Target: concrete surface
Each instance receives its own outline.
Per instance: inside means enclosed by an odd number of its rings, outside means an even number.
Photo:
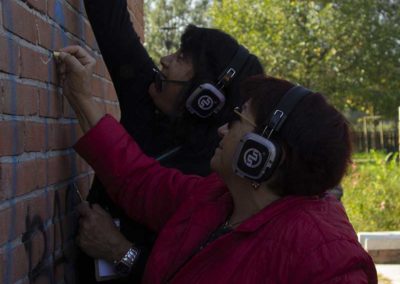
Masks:
[[[400,284],[400,264],[376,264],[376,268],[378,273],[382,275],[392,281],[392,284]]]

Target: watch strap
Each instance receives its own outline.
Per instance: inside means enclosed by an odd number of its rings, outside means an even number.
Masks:
[[[139,249],[135,247],[131,247],[127,252],[121,259],[120,261],[116,262],[116,266],[115,266],[118,273],[124,274],[128,274],[137,260],[140,253],[140,251]]]

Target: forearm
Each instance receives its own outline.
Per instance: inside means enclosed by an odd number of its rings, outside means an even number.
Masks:
[[[126,214],[135,220],[145,224],[154,231],[159,231],[174,213],[175,211],[197,186],[197,182],[202,179],[196,176],[185,176],[177,170],[163,168],[154,160],[145,156],[141,151],[138,146],[126,132],[114,119],[106,116],[86,135],[80,139],[74,147],[77,152],[91,165],[106,188],[113,201],[124,210]]]
[[[123,105],[129,95],[129,102],[132,96],[137,97],[137,101],[147,93],[145,92],[140,92],[133,94],[128,89],[132,90],[131,87],[137,84],[143,84],[148,86],[153,76],[153,70],[154,64],[140,41],[140,39],[133,27],[127,8],[126,0],[85,0],[86,11],[93,30],[102,55],[108,70],[110,74],[120,102]],[[133,90],[137,89],[136,85]]]
[[[91,128],[95,126],[98,122],[106,113],[99,105],[94,102],[93,98],[88,99],[83,99],[79,102],[73,101],[69,101],[76,114],[80,125],[84,133],[88,132]]]

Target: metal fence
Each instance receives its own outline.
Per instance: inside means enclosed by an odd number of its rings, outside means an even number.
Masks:
[[[381,130],[355,131],[354,133],[353,142],[354,152],[367,152],[372,149],[377,150],[382,150],[388,152],[397,152],[399,148],[399,139],[398,134],[399,132],[397,128],[389,130]]]

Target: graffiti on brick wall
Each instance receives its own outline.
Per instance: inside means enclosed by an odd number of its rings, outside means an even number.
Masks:
[[[76,186],[71,182],[66,191],[65,200],[61,200],[59,192],[55,191],[53,203],[54,209],[50,220],[45,220],[38,214],[31,216],[29,206],[25,220],[26,230],[22,238],[27,255],[28,261],[28,277],[30,283],[34,283],[40,277],[46,277],[49,283],[56,283],[55,276],[55,272],[58,266],[62,265],[64,270],[64,283],[74,283],[74,248],[73,244],[77,231],[77,217],[75,209],[80,200],[76,193]],[[54,226],[54,231],[49,230],[49,226]],[[39,255],[35,255],[38,251],[40,251]],[[63,212],[62,208],[65,208],[65,212]],[[40,240],[35,242],[32,240]]]
[[[14,145],[12,150],[9,154],[12,160],[12,182],[8,201],[11,213],[7,242],[4,246],[5,260],[3,273],[0,277],[0,282],[7,284],[20,279],[13,279],[12,271],[16,270],[15,265],[20,256],[14,255],[18,245],[17,233],[19,222],[24,222],[25,229],[21,239],[21,249],[26,252],[28,274],[26,275],[31,284],[45,277],[51,283],[56,283],[56,272],[62,266],[61,275],[66,283],[74,283],[74,238],[77,227],[77,219],[74,209],[78,202],[73,183],[67,188],[65,194],[60,194],[59,190],[54,190],[54,195],[50,196],[48,187],[41,189],[46,193],[47,203],[47,208],[53,208],[43,216],[32,212],[36,211],[28,205],[24,220],[17,219],[17,206],[19,205],[15,199],[17,191],[17,172],[18,156],[23,152],[23,148],[18,148],[17,145],[23,145],[19,138],[17,124],[21,119],[17,110],[19,103],[17,93],[17,83],[22,65],[20,55],[21,49],[19,42],[24,40],[24,47],[27,51],[29,45],[41,44],[39,24],[35,19],[37,36],[32,34],[27,34],[19,28],[14,29],[14,24],[21,19],[17,15],[25,15],[29,18],[34,17],[30,11],[31,7],[23,1],[3,0],[1,5],[5,30],[5,38],[7,42],[7,66],[3,66],[8,73],[7,78],[10,83],[10,101],[8,118],[13,125],[14,132],[12,140]],[[54,22],[51,27],[49,52],[53,50],[55,46],[58,25],[66,28],[63,2],[55,0],[52,13]],[[46,114],[51,112],[51,101],[53,94],[49,91],[55,86],[50,86],[53,75],[53,67],[49,63],[46,84],[48,99]],[[48,145],[48,119],[45,114],[42,120],[46,126],[45,145],[46,150]],[[72,167],[70,172],[72,177],[78,175],[75,166],[75,157],[72,153]],[[65,31],[61,29],[61,41],[63,45],[67,45],[68,41]],[[41,77],[31,77],[35,80],[41,80],[47,74],[37,72]],[[76,137],[75,128],[71,126],[72,136]],[[78,17],[82,21],[79,25],[83,25],[83,17]],[[80,0],[81,11],[84,3]],[[14,37],[14,33],[19,34],[18,38]],[[71,124],[75,123],[71,119]]]

